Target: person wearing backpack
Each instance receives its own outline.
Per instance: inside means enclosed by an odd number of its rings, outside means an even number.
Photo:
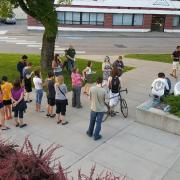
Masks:
[[[119,100],[119,91],[121,88],[121,77],[119,77],[119,72],[120,70],[116,68],[113,68],[112,71],[112,77],[111,75],[108,79],[109,95],[110,98],[109,105],[111,108],[111,116],[114,116],[115,115],[114,110],[114,108],[117,104]]]

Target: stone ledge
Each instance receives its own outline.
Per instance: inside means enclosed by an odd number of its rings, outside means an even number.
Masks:
[[[179,118],[176,116],[170,114],[161,110],[151,107],[148,109],[143,109],[142,106],[146,104],[144,102],[143,104],[137,107],[136,112],[136,119],[135,121],[146,125],[155,128],[163,130],[167,132],[169,132],[175,134],[180,135],[180,118]]]

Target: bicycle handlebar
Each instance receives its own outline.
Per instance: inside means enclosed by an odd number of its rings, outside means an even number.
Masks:
[[[126,92],[127,95],[128,91],[127,88],[123,90],[118,91],[121,92]]]

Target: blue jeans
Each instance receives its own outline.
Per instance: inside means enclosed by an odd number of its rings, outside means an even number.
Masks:
[[[72,71],[74,67],[74,61],[69,59],[67,62],[67,65],[68,69],[67,67],[68,71],[72,72]]]
[[[101,125],[104,114],[104,112],[97,112],[91,111],[90,118],[90,122],[89,126],[88,133],[91,137],[93,134],[95,139],[98,138],[101,130]],[[95,131],[94,132],[94,127],[96,123]]]
[[[43,95],[43,89],[36,89],[36,104],[42,105],[41,104],[41,103]]]
[[[77,108],[81,107],[80,97],[81,93],[81,86],[74,86],[72,89],[72,93],[73,91],[72,96],[72,105],[73,107],[77,107]]]

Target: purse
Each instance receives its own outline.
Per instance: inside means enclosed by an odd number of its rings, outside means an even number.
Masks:
[[[65,100],[65,104],[68,105],[68,100],[65,95],[60,88],[59,86],[58,88],[61,93],[62,95],[63,93],[63,95],[66,99]]]

